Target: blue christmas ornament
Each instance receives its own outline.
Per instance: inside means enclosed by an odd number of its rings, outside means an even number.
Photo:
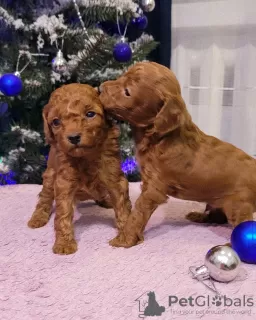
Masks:
[[[132,57],[132,52],[131,48],[129,44],[125,42],[121,42],[119,43],[118,43],[114,46],[113,55],[116,61],[125,63],[126,62],[130,61]]]
[[[137,169],[138,171],[137,163],[135,159],[135,158],[132,157],[130,158],[125,159],[122,163],[122,171],[126,174],[132,174],[136,172]]]
[[[3,117],[6,113],[8,110],[8,104],[3,102],[4,103],[0,103],[0,117]],[[1,164],[1,160],[0,161]],[[0,158],[1,159],[1,156]]]
[[[4,173],[0,173],[0,186],[3,185],[11,185],[16,184],[18,183],[14,180],[15,176],[14,172],[10,171],[11,172]],[[1,159],[0,157],[0,161],[1,163]]]
[[[6,73],[8,74],[4,74],[0,79],[0,90],[4,95],[9,96],[14,96],[19,95],[22,90],[23,86],[22,81],[18,75],[18,73],[13,73],[15,74],[10,73]]]
[[[146,16],[145,15],[141,15],[141,16],[132,19],[132,24],[140,30],[143,30],[147,28],[148,24],[148,20]]]
[[[234,229],[231,236],[231,240],[232,248],[236,251],[239,256],[241,260],[247,263],[256,263],[256,221],[248,221],[240,223],[238,226],[237,225]]]

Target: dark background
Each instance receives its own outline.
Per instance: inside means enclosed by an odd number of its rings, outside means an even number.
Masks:
[[[170,67],[171,51],[171,10],[172,0],[156,0],[156,7],[152,12],[147,14],[148,19],[149,23],[148,27],[146,31],[147,33],[152,35],[159,44],[158,48],[149,55],[150,59],[155,61],[166,66],[166,67]]]

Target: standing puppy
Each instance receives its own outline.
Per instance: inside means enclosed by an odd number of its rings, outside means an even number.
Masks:
[[[53,92],[48,103],[43,110],[44,130],[47,141],[51,146],[47,167],[43,177],[43,186],[36,209],[28,223],[29,227],[36,228],[44,226],[49,220],[54,199],[56,203],[55,229],[56,237],[53,249],[54,253],[63,254],[72,254],[78,249],[74,234],[73,219],[73,207],[77,200],[84,200],[93,199],[105,206],[113,206],[115,212],[118,231],[117,238],[122,237],[123,228],[131,209],[131,205],[128,192],[128,183],[121,169],[121,160],[118,145],[119,129],[105,118],[103,107],[95,90],[91,86],[80,84],[69,84],[58,89]]]
[[[181,199],[208,203],[210,207],[224,211],[229,223],[235,226],[244,221],[253,219],[253,213],[256,208],[256,161],[241,150],[228,143],[223,142],[214,137],[206,135],[193,123],[181,95],[180,85],[172,71],[161,65],[149,62],[135,64],[122,76],[118,80],[105,82],[100,89],[101,93],[100,98],[106,111],[110,112],[117,118],[129,122],[133,129],[133,134],[136,145],[136,153],[141,172],[142,182],[142,191],[138,199],[125,227],[125,241],[117,240],[115,245],[129,247],[143,241],[143,232],[150,217],[156,208],[167,200],[168,195]],[[204,220],[197,215],[197,219]]]

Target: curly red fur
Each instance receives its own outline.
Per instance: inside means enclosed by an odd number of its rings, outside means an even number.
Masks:
[[[181,94],[180,86],[173,72],[167,68],[158,64],[150,62],[143,62],[132,66],[125,74],[115,81],[107,81],[100,87],[101,93],[100,98],[106,111],[111,113],[117,118],[128,122],[132,125],[137,152],[136,156],[140,167],[142,180],[142,191],[129,218],[125,228],[125,241],[119,241],[119,246],[129,247],[143,241],[143,232],[150,217],[156,208],[167,200],[169,195],[181,199],[208,203],[215,212],[224,212],[229,223],[234,226],[244,221],[253,219],[253,213],[256,208],[256,161],[241,150],[232,145],[202,132],[193,122]],[[187,217],[198,222],[206,221],[201,214],[192,214]]]
[[[34,213],[28,223],[29,227],[36,228],[44,226],[49,220],[54,199],[56,203],[55,229],[56,239],[53,248],[54,253],[63,254],[71,254],[77,250],[77,244],[75,240],[73,224],[73,207],[76,201],[92,199],[101,205],[114,208],[118,233],[117,237],[109,243],[114,244],[122,236],[123,228],[131,209],[131,205],[128,192],[128,183],[121,169],[121,162],[118,144],[119,130],[111,121],[106,119],[98,94],[91,86],[79,84],[70,84],[62,87],[53,92],[48,103],[43,110],[44,128],[46,139],[51,146],[46,170],[43,176],[43,188],[39,196],[39,200]],[[69,136],[80,135],[80,142],[76,144],[71,143]],[[88,112],[93,112],[90,117],[87,116]]]

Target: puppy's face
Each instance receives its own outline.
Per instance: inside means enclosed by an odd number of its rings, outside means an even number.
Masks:
[[[157,112],[157,110],[162,104],[161,97],[153,92],[154,87],[153,83],[154,81],[150,75],[150,71],[145,68],[143,64],[138,64],[128,70],[125,74],[115,81],[107,81],[100,86],[100,92],[101,90],[100,98],[104,106],[105,110],[109,112],[118,119],[127,121],[136,126],[146,126]]]
[[[180,95],[180,86],[174,74],[167,68],[158,64],[150,62],[141,62],[131,67],[125,74],[115,81],[107,81],[100,86],[100,99],[104,106],[105,110],[113,115],[116,119],[127,121],[132,125],[136,127],[146,127],[153,126],[156,132],[163,134],[179,126],[181,121],[181,114],[185,106]]]
[[[82,157],[90,152],[94,151],[102,140],[105,130],[106,125],[104,115],[103,108],[95,89],[87,85],[79,84],[68,84],[54,91],[51,96],[49,102],[45,107],[43,111],[44,125],[44,129],[47,141],[51,144],[57,144],[59,148],[68,154],[74,157]]]

